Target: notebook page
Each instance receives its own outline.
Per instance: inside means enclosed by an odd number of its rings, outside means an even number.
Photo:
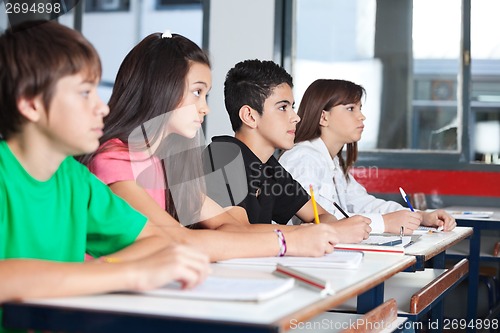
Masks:
[[[344,268],[348,269],[357,268],[360,264],[363,258],[363,253],[355,251],[346,251],[336,250],[333,252],[320,257],[291,257],[293,256],[278,257],[241,258],[218,261],[220,263],[250,265],[274,265],[279,264],[287,266],[300,267],[332,268]]]
[[[227,301],[263,301],[275,297],[292,289],[294,285],[294,279],[273,277],[267,278],[236,278],[217,276],[209,276],[202,284],[192,289],[187,290],[181,289],[180,283],[174,282],[157,289],[143,292],[145,294],[158,296],[162,296],[186,298]]]

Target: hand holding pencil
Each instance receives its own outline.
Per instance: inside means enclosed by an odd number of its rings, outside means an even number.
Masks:
[[[347,243],[358,243],[364,239],[368,238],[371,228],[369,225],[372,222],[369,218],[358,215],[352,217],[340,220],[333,223],[326,223],[330,226],[333,227],[338,235],[340,242]],[[320,223],[319,219],[318,208],[315,198],[313,186],[311,184],[309,188],[311,196],[311,200],[313,207],[315,225]],[[347,214],[344,212],[345,216]]]
[[[341,243],[358,243],[364,239],[368,238],[372,230],[370,226],[371,220],[367,217],[359,215],[355,215],[348,218],[342,219],[330,224],[335,228],[338,234]]]

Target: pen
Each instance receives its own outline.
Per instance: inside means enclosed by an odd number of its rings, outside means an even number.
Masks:
[[[313,186],[311,185],[309,186],[310,190],[311,197],[313,208],[314,216],[314,220],[316,224],[318,224],[320,223],[319,218],[317,206],[315,199],[313,188]]]
[[[349,218],[349,215],[335,202],[333,203],[336,208],[340,211],[345,218]]]
[[[411,240],[408,244],[404,245],[404,248],[408,247],[414,244],[413,240],[412,242]]]
[[[401,239],[389,241],[384,243],[380,243],[377,245],[384,246],[393,246],[397,245],[402,244],[402,236]]]
[[[406,194],[404,190],[400,187],[399,188],[400,192],[404,200],[407,204],[411,211],[414,212],[414,210],[412,206],[409,198]]]

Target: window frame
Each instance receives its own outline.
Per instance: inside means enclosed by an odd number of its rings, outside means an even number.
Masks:
[[[203,4],[203,0],[155,0],[155,9],[158,10],[165,10],[170,8],[173,6],[191,5],[196,4]]]

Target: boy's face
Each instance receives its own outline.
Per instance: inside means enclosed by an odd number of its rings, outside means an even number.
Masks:
[[[258,122],[258,130],[260,134],[273,149],[289,149],[293,147],[295,138],[296,124],[301,120],[293,108],[294,102],[292,89],[288,84],[284,83],[275,87],[271,95],[265,100],[264,104],[263,113]]]
[[[103,133],[103,117],[109,113],[109,108],[100,98],[97,93],[97,82],[89,81],[85,75],[79,74],[62,77],[56,85],[54,93],[48,112],[45,112],[45,118],[40,120],[39,125],[46,136],[50,145],[60,152],[67,156],[89,153],[97,149],[99,145],[99,139]]]

